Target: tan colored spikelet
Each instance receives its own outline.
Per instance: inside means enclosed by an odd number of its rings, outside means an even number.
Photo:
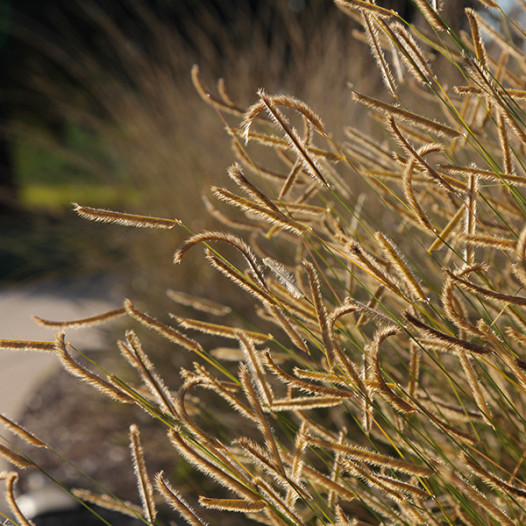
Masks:
[[[237,458],[233,457],[223,444],[217,439],[204,431],[194,422],[190,419],[185,407],[185,397],[190,388],[197,385],[207,386],[200,377],[187,378],[178,395],[177,407],[185,426],[184,433],[186,440],[182,440],[181,433],[174,430],[169,432],[170,440],[183,455],[202,471],[209,474],[228,488],[233,489],[238,495],[248,497],[253,500],[252,484],[247,478],[246,473],[239,464]],[[257,415],[247,408],[246,412],[251,420],[257,421]],[[197,448],[198,451],[192,452],[192,448]],[[200,371],[198,365],[196,370]],[[191,436],[188,431],[193,432]],[[206,449],[203,452],[203,445]]]
[[[207,198],[206,195],[201,195],[206,209],[209,214],[220,223],[230,228],[238,230],[253,232],[262,231],[266,230],[266,227],[259,222],[246,220],[242,220],[238,218],[233,218],[229,217],[221,211],[216,208]]]
[[[279,199],[284,199],[290,192],[294,186],[298,181],[303,170],[302,163],[297,159],[294,164],[290,170],[288,175],[280,191],[279,195]]]
[[[74,203],[74,211],[82,217],[97,222],[114,223],[127,226],[150,228],[170,229],[181,224],[180,220],[153,217],[131,214],[84,206]]]
[[[267,367],[279,378],[285,383],[308,393],[311,393],[319,395],[334,397],[347,398],[354,396],[350,391],[322,386],[301,380],[290,375],[277,366],[271,357],[270,353],[266,352],[264,355]]]
[[[242,127],[244,131],[245,138],[248,138],[251,125],[257,116],[270,105],[275,106],[283,106],[291,108],[298,112],[311,124],[317,129],[320,134],[325,135],[324,126],[320,118],[308,105],[292,96],[283,94],[270,96],[260,90],[260,94],[261,101],[253,105],[247,112],[247,116],[244,120]]]
[[[526,306],[526,296],[511,295],[498,292],[485,288],[470,282],[465,279],[461,278],[450,271],[446,269],[446,273],[460,286],[465,289],[474,291],[488,298],[493,299],[501,303],[522,306]]]
[[[454,189],[448,181],[426,162],[423,156],[417,151],[415,149],[404,136],[396,124],[394,119],[391,115],[388,120],[389,127],[392,131],[394,136],[401,147],[411,155],[425,170],[428,175],[434,179],[442,186],[451,192],[455,193]]]
[[[487,67],[488,60],[485,48],[480,32],[477,18],[473,9],[469,8],[465,8],[465,12],[469,21],[471,30],[472,38],[477,58],[484,67]]]
[[[277,213],[265,207],[263,207],[249,200],[240,197],[233,193],[221,188],[212,187],[213,194],[220,199],[236,207],[261,217],[271,224],[276,225],[297,235],[300,236],[304,233],[309,231],[308,227],[289,218],[283,213]]]
[[[274,468],[280,473],[285,473],[285,471],[281,457],[270,426],[264,413],[253,385],[248,370],[244,364],[240,364],[239,369],[239,376],[246,396],[251,406],[257,414],[257,420],[258,426],[263,435],[270,455],[272,459]]]
[[[479,179],[500,182],[504,182],[513,186],[526,186],[526,181],[524,177],[514,175],[507,173],[502,173],[488,170],[484,170],[472,167],[464,167],[453,165],[440,165],[440,167],[451,173],[463,175],[467,176],[472,175],[476,175]]]
[[[285,501],[281,495],[263,478],[258,476],[258,477],[253,478],[258,491],[270,505],[266,509],[273,520],[272,524],[283,526],[287,524],[292,524],[295,526],[303,526],[303,522],[299,516],[294,513],[296,510],[287,506]],[[277,511],[281,512],[279,516],[276,511],[272,510],[272,505]],[[283,520],[280,515],[284,516],[288,521]]]
[[[429,253],[440,248],[448,239],[450,235],[461,220],[465,213],[464,206],[461,206],[454,215],[443,230],[438,234],[437,233],[437,238],[431,245],[428,249]]]
[[[253,140],[263,145],[268,146],[273,148],[280,158],[282,158],[288,165],[292,166],[294,162],[282,153],[294,150],[289,141],[285,139],[271,135],[253,132],[251,131],[248,135],[248,140]],[[305,145],[305,148],[308,153],[315,158],[321,158],[331,162],[336,162],[346,159],[343,155],[321,148],[309,145]],[[244,136],[243,130],[238,128],[233,128],[229,130],[236,136]],[[282,181],[287,177],[274,175],[272,178]]]
[[[476,234],[458,233],[457,236],[460,239],[466,241],[467,244],[475,246],[496,248],[505,251],[515,251],[516,241],[509,239],[505,239],[497,236],[493,236],[480,234]]]
[[[401,52],[399,53],[410,72],[412,72],[416,80],[426,85],[431,83],[431,80],[435,77],[427,60],[415,41],[403,25],[398,23],[391,25],[384,20],[380,20],[380,25],[386,30],[393,40],[396,46],[400,48]]]
[[[486,400],[482,386],[473,366],[473,364],[470,357],[460,353],[459,358],[461,363],[469,385],[471,389],[476,403],[482,415],[484,420],[490,427],[494,428],[494,425],[491,420],[492,412]]]
[[[211,241],[222,241],[234,247],[241,252],[245,259],[257,278],[260,285],[266,287],[266,283],[262,271],[257,262],[256,257],[251,248],[240,238],[231,234],[219,232],[206,231],[196,235],[186,240],[184,244],[176,252],[174,256],[174,263],[180,263],[184,256],[191,248],[197,244],[202,243],[206,244]]]
[[[274,397],[271,387],[268,381],[266,380],[261,359],[260,354],[256,349],[253,342],[250,338],[247,338],[243,331],[239,331],[237,336],[247,358],[247,364],[251,370],[252,378],[253,378],[260,393],[266,404],[271,405]]]
[[[506,327],[505,331],[512,339],[522,343],[522,344],[526,344],[526,335],[518,331],[509,325],[508,327]]]
[[[255,492],[250,489],[252,485],[237,471],[233,472],[235,475],[231,475],[223,469],[219,468],[207,458],[198,453],[200,449],[185,442],[177,431],[173,429],[168,432],[170,440],[179,453],[185,457],[189,462],[206,475],[213,478],[225,487],[250,500],[254,498]]]
[[[211,498],[200,496],[199,499],[199,503],[205,508],[236,512],[249,513],[256,513],[262,511],[265,507],[266,503],[262,500],[249,501],[242,499],[225,499]]]
[[[124,308],[119,308],[94,316],[77,320],[65,321],[54,321],[48,320],[35,316],[32,317],[38,324],[46,327],[62,329],[66,328],[71,329],[100,324],[125,314],[126,312]]]
[[[386,30],[382,25],[382,29],[388,33],[391,40],[389,44],[390,46],[392,61],[393,69],[395,70],[395,74],[398,82],[403,83],[404,81],[404,74],[402,70],[402,64],[400,58],[401,54],[399,50],[399,46],[396,38],[392,38],[390,30]]]
[[[239,400],[235,395],[240,388],[240,386],[234,383],[235,389],[232,389],[232,385],[225,382],[221,382],[215,378],[203,367],[197,366],[199,369],[199,374],[206,379],[206,382],[202,383],[200,387],[208,388],[214,391],[223,398],[237,411],[245,417],[256,422],[256,417],[253,411]]]
[[[323,474],[317,470],[306,464],[303,464],[301,469],[303,478],[308,480],[316,486],[318,486],[326,490],[331,490],[338,494],[340,498],[349,501],[355,500],[358,496],[357,492],[353,491],[351,487],[332,480],[331,478]]]
[[[362,15],[363,24],[369,43],[370,48],[379,68],[382,73],[382,78],[385,85],[394,97],[398,99],[397,92],[397,86],[388,64],[386,61],[379,39],[378,30],[375,26],[373,17],[369,14],[364,12]]]
[[[526,269],[520,264],[514,264],[511,268],[512,273],[523,285],[526,284]]]
[[[293,489],[294,487],[289,480],[286,474],[280,473],[273,464],[272,458],[267,451],[266,451],[254,441],[246,437],[241,437],[235,440],[235,444],[239,446],[243,449],[243,454],[253,462],[258,465],[281,486],[286,489]],[[303,491],[296,485],[296,487],[303,498],[313,498]]]
[[[446,469],[443,474],[446,480],[454,485],[458,491],[462,491],[472,501],[478,505],[500,524],[508,526],[514,526],[515,523],[504,513],[500,507],[494,504],[483,494],[469,483],[460,475],[451,469]]]
[[[71,493],[76,497],[83,501],[88,502],[109,510],[116,511],[135,518],[142,516],[143,511],[141,507],[127,501],[122,501],[108,494],[97,494],[85,489],[77,488],[72,488]]]
[[[357,326],[364,324],[369,320],[369,314],[374,311],[376,307],[381,300],[385,291],[385,287],[381,284],[372,294],[369,303],[366,305],[367,309],[362,310],[361,314],[356,323]]]
[[[212,448],[216,449],[220,445],[220,441],[204,430],[192,419],[187,407],[187,396],[190,390],[195,387],[205,385],[209,382],[199,375],[185,373],[185,381],[178,391],[175,403],[175,407],[179,418],[184,425],[183,429],[187,432],[190,432],[192,440],[196,440],[205,445],[208,449]],[[193,412],[192,416],[195,416],[195,412]]]
[[[150,524],[154,524],[157,513],[156,507],[154,502],[153,489],[149,477],[147,473],[143,450],[141,442],[139,428],[134,424],[130,426],[130,447],[132,455],[135,474],[142,503],[143,511],[145,517]]]
[[[319,325],[321,332],[329,369],[332,370],[334,362],[334,351],[333,340],[330,335],[330,330],[327,309],[323,301],[319,279],[313,264],[307,261],[306,260],[303,264],[308,276],[311,292],[317,315]]]
[[[501,113],[510,127],[524,145],[526,142],[526,134],[523,129],[522,125],[511,112],[508,103],[500,96],[495,87],[495,82],[482,67],[477,60],[466,58],[464,64],[469,73],[476,81],[484,86],[484,92],[488,101],[498,106],[501,111]]]
[[[318,206],[305,204],[300,202],[293,202],[275,201],[282,206],[294,219],[309,220],[315,219],[319,219],[325,214],[327,214],[328,210],[326,207],[322,207]]]
[[[516,496],[522,499],[526,499],[526,489],[515,486],[506,482],[502,479],[490,473],[490,472],[483,468],[469,456],[465,452],[461,452],[460,456],[463,461],[478,475],[487,483],[491,486],[502,490],[508,493]]]
[[[287,180],[287,176],[279,172],[275,171],[255,162],[242,147],[239,142],[235,133],[232,142],[232,149],[238,160],[245,168],[256,174],[274,182],[282,184]],[[304,182],[300,179],[297,184],[304,184]]]
[[[58,333],[55,343],[55,349],[63,365],[70,373],[91,385],[102,392],[121,402],[128,403],[134,403],[135,401],[129,394],[116,385],[104,380],[75,362],[68,353],[66,348],[65,337],[63,333]]]
[[[356,10],[388,18],[396,14],[396,12],[382,7],[364,0],[335,0],[336,5],[346,11],[349,9]]]
[[[425,415],[428,421],[436,427],[450,436],[464,444],[472,446],[477,443],[477,439],[472,434],[463,431],[453,426],[448,422],[444,420],[435,414],[430,410],[423,407],[420,407],[421,412]]]
[[[0,339],[0,349],[6,350],[19,351],[34,351],[55,352],[55,346],[54,342],[46,341],[36,341],[20,340],[4,339]]]
[[[352,461],[346,460],[345,464],[351,472],[355,472],[358,476],[366,481],[370,486],[377,487],[387,494],[396,501],[404,501],[402,494],[424,498],[429,496],[428,492],[409,483],[385,475],[381,475],[363,467]],[[418,520],[423,522],[421,516],[418,516]]]
[[[156,487],[169,505],[175,510],[192,526],[207,526],[207,523],[197,516],[177,491],[164,479],[162,470],[156,475],[155,480]]]
[[[303,434],[307,431],[307,426],[305,422],[302,422],[297,433],[296,432],[292,461],[289,461],[290,465],[290,479],[296,484],[300,483],[300,480],[302,471],[304,452],[305,452],[304,445]],[[288,506],[292,507],[295,503],[299,495],[292,486],[288,488],[287,493],[286,502]]]
[[[476,17],[480,27],[485,33],[489,35],[494,43],[498,45],[504,50],[505,50],[512,56],[516,58],[520,64],[523,60],[523,51],[515,46],[512,42],[508,42],[499,31],[498,31],[481,16],[475,11],[475,17]]]
[[[299,481],[302,473],[303,457],[305,450],[305,445],[304,436],[307,430],[307,423],[303,420],[296,434],[294,448],[294,458],[292,462],[290,462],[291,466],[291,476],[294,481]]]
[[[483,355],[493,353],[492,349],[463,339],[454,337],[437,330],[427,325],[419,320],[407,311],[403,313],[405,317],[411,324],[420,329],[425,333],[444,342],[445,345],[452,350],[461,352],[466,351],[470,353]]]
[[[338,406],[342,404],[342,397],[324,396],[306,396],[304,397],[299,397],[280,399],[274,399],[271,405],[271,409],[276,412],[285,411],[295,411]]]
[[[347,308],[355,308],[355,310],[361,311],[366,314],[367,317],[373,319],[379,324],[393,322],[390,318],[370,306],[364,304],[349,297],[347,297],[344,304],[341,306],[343,312]],[[339,311],[339,309],[336,310]]]
[[[513,172],[513,168],[509,143],[506,129],[505,120],[501,111],[498,116],[497,125],[498,123],[498,132],[502,155],[504,171],[511,174]]]
[[[526,265],[526,226],[521,231],[518,238],[517,242],[516,249],[517,256],[522,265]]]
[[[346,377],[349,386],[354,386],[363,395],[367,395],[367,389],[351,358],[344,353],[337,342],[338,341],[334,341],[334,349],[336,362]],[[334,336],[332,329],[331,332]]]
[[[338,504],[335,508],[336,526],[358,526],[358,520],[357,518],[349,519],[345,514],[342,509],[340,505]]]
[[[301,379],[313,380],[315,381],[338,384],[346,386],[347,384],[346,380],[342,378],[336,374],[332,373],[328,373],[323,371],[310,370],[302,369],[295,367],[293,371],[296,376]]]
[[[298,289],[295,278],[291,272],[286,269],[284,265],[277,261],[271,258],[267,257],[263,259],[263,263],[277,276],[281,284],[285,286],[287,290],[294,299],[298,300],[302,297],[302,292]]]
[[[291,146],[301,160],[307,173],[316,181],[322,185],[329,186],[319,167],[308,151],[300,138],[277,107],[274,98],[267,95],[263,90],[259,90],[258,94],[270,115],[272,119],[278,123],[284,131],[285,135]],[[320,131],[324,134],[321,124]]]
[[[6,495],[8,503],[16,518],[20,523],[21,526],[35,526],[34,523],[26,518],[20,509],[16,501],[15,496],[15,485],[18,480],[18,474],[15,472],[9,472],[3,477],[6,483]]]
[[[331,479],[336,482],[340,476],[341,468],[341,452],[336,452],[334,456],[332,467]],[[338,496],[333,490],[329,490],[327,501],[328,506],[333,509]],[[338,443],[343,444],[345,437],[347,433],[347,429],[345,428],[340,431],[338,438]]]
[[[227,97],[223,96],[225,90],[220,90],[222,97],[222,101],[209,92],[202,83],[199,73],[199,69],[198,65],[194,64],[191,71],[191,76],[194,87],[203,100],[222,111],[235,115],[240,116],[244,114],[245,110],[234,103]]]
[[[427,349],[435,351],[441,351],[457,355],[460,353],[465,352],[465,350],[451,343],[449,340],[440,338],[432,338],[418,337],[418,344],[421,345]],[[470,343],[466,339],[466,343]],[[480,354],[479,352],[474,354]]]
[[[476,175],[470,175],[469,177],[466,201],[466,211],[464,233],[470,236],[476,235],[477,204],[478,194],[478,179]],[[465,260],[467,265],[472,265],[474,262],[474,246],[467,242],[464,253]]]
[[[497,8],[498,10],[499,6],[498,3],[492,0],[478,0],[480,3],[486,7],[491,8]]]
[[[210,354],[216,358],[223,361],[236,362],[240,361],[244,358],[244,354],[242,350],[238,348],[222,347],[218,347],[210,350]]]
[[[136,308],[130,300],[126,299],[124,302],[124,307],[130,316],[145,326],[154,330],[169,340],[180,345],[188,350],[200,353],[203,350],[200,344],[187,337],[175,329],[164,324]]]
[[[170,313],[170,316],[179,322],[183,328],[192,329],[208,334],[211,334],[231,339],[237,339],[238,337],[239,329],[223,325],[192,319],[180,317]],[[273,339],[272,335],[251,331],[243,331],[244,336],[256,343],[264,343],[270,339]]]
[[[438,31],[448,31],[449,29],[442,19],[440,17],[436,11],[432,8],[426,0],[414,0],[423,15],[432,28]]]
[[[142,348],[141,342],[133,331],[129,330],[126,333],[126,344],[133,358],[133,364],[138,371],[142,379],[152,394],[166,410],[175,417],[178,416],[171,393],[160,376],[156,373],[155,368]]]
[[[225,315],[231,312],[231,307],[217,303],[208,299],[199,297],[179,291],[168,289],[166,292],[169,298],[173,300],[173,301],[182,305],[189,306],[199,311],[219,316]]]
[[[239,164],[235,163],[228,168],[227,172],[230,178],[248,195],[264,206],[279,213],[280,211],[269,198],[264,195],[258,188],[245,177]]]
[[[526,100],[526,90],[520,89],[505,88],[501,88],[497,87],[496,92],[500,95],[504,97],[508,97],[516,102],[520,102]],[[482,95],[485,93],[483,89],[479,87],[475,86],[455,86],[454,89],[458,94],[463,95],[472,95],[470,94]],[[504,58],[507,58],[506,52],[504,52]],[[497,79],[498,77],[496,74],[495,76]]]
[[[460,136],[460,133],[452,128],[403,109],[397,106],[394,106],[357,92],[353,92],[353,99],[365,105],[375,111],[388,114],[394,116],[419,128],[427,131],[453,138]]]
[[[17,435],[29,444],[36,447],[40,447],[47,448],[48,446],[43,442],[31,433],[26,430],[18,424],[12,420],[8,418],[2,414],[0,414],[0,423],[4,424],[10,431]]]
[[[270,318],[278,324],[284,331],[295,346],[310,356],[310,351],[306,343],[293,325],[290,320],[279,306],[272,304],[264,306],[266,311],[270,314]]]
[[[1,444],[0,445],[0,457],[2,457],[9,462],[15,466],[20,469],[26,469],[31,467],[35,467],[34,463],[26,458],[16,453],[9,448]]]
[[[373,276],[382,284],[397,295],[397,296],[404,297],[404,295],[400,289],[395,283],[391,277],[387,275],[374,258],[364,250],[362,248],[359,244],[353,241],[349,244],[348,249],[351,255],[355,256],[358,261],[363,264],[369,272]]]
[[[223,78],[219,78],[217,82],[217,89],[220,96],[225,103],[232,105],[234,104],[233,100],[229,94],[226,88],[226,84],[224,79]]]
[[[401,329],[397,326],[390,325],[382,328],[377,331],[371,343],[366,350],[366,360],[369,371],[368,375],[369,379],[367,383],[371,388],[381,393],[393,408],[399,412],[405,414],[409,414],[415,412],[416,408],[413,404],[406,401],[392,391],[385,381],[381,372],[379,362],[379,352],[381,344],[389,337],[398,334]]]
[[[271,295],[263,288],[256,285],[233,267],[218,257],[209,250],[205,251],[207,260],[209,261],[213,268],[219,271],[240,287],[248,292],[264,304],[274,304],[275,301]],[[270,334],[265,340],[271,339]],[[255,341],[260,341],[259,339]]]
[[[400,277],[408,287],[416,298],[427,303],[428,299],[419,282],[405,261],[399,250],[389,238],[380,232],[376,232],[375,237],[383,248],[386,255],[393,266],[397,270]]]
[[[329,325],[333,333],[335,325],[341,317],[348,315],[360,310],[360,306],[357,302],[353,302],[350,297],[346,297],[343,303],[332,311],[329,315]]]
[[[440,414],[449,420],[456,422],[461,422],[466,423],[482,421],[483,417],[479,411],[472,411],[468,410],[464,407],[459,406],[446,403],[438,396],[429,396],[421,393],[417,393],[419,403],[430,410],[434,408],[439,408]]]
[[[512,356],[502,344],[499,338],[494,333],[491,327],[486,324],[483,320],[479,320],[477,327],[481,332],[486,340],[490,342],[501,360],[509,367],[521,385],[523,389],[526,389],[526,373],[523,367],[524,363]]]
[[[410,373],[408,385],[407,389],[407,393],[410,399],[414,399],[416,395],[419,378],[421,355],[421,348],[412,341],[410,343]]]
[[[352,459],[398,471],[425,478],[430,477],[434,472],[434,470],[374,452],[358,446],[352,446],[348,444],[340,444],[321,439],[308,435],[305,439],[308,444],[313,446],[340,452],[344,455]]]
[[[418,201],[415,194],[413,186],[413,174],[416,162],[415,158],[411,158],[407,164],[403,176],[403,187],[405,196],[415,216],[423,227],[432,232],[436,231],[428,216]]]

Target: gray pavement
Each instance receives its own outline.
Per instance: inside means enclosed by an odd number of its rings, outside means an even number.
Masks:
[[[34,315],[53,320],[68,320],[88,317],[122,305],[122,297],[111,284],[110,280],[98,278],[84,278],[80,280],[66,280],[48,281],[22,286],[0,289],[0,338],[32,340],[54,340],[54,330],[37,325],[30,317]],[[59,365],[57,358],[51,353],[21,352],[0,350],[0,413],[15,420],[22,414],[29,398],[42,382],[49,378]],[[68,332],[68,340],[80,349],[86,349],[89,341],[89,351],[99,348],[105,343],[98,328],[86,328]],[[5,430],[0,427],[0,436],[5,435]],[[0,460],[0,471],[6,466]]]

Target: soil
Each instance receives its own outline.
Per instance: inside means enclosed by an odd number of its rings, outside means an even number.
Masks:
[[[138,407],[115,402],[61,368],[49,379],[34,391],[32,398],[28,400],[27,409],[19,419],[19,423],[50,446],[53,451],[34,448],[18,439],[16,446],[36,463],[44,474],[48,474],[65,487],[88,489],[98,493],[110,492],[122,499],[139,505],[140,501],[129,448],[129,426],[136,423],[139,427],[148,472],[151,479],[159,471],[164,471],[165,476],[194,509],[199,510],[199,515],[213,525],[225,524],[232,525],[247,524],[243,516],[217,512],[207,514],[197,503],[199,494],[214,497],[225,496],[225,490],[196,471],[184,461],[170,445],[166,433],[166,427]],[[167,518],[163,524],[186,524],[162,502],[158,507],[160,518]],[[19,486],[22,493],[30,491],[29,477],[21,473]],[[103,353],[98,351],[95,358],[106,368],[113,371],[111,358],[109,362],[100,359]],[[111,520],[110,524],[115,526],[136,524]],[[85,522],[77,521],[76,526],[92,525],[89,516]],[[39,522],[37,526],[51,524],[63,526],[62,522]],[[226,418],[225,426],[237,425]]]
[[[17,446],[37,464],[40,470],[68,488],[84,488],[99,493],[111,492],[121,499],[140,504],[140,500],[130,454],[128,433],[130,424],[135,423],[139,426],[150,478],[161,469],[165,471],[167,478],[171,480],[171,467],[177,463],[176,453],[170,448],[164,431],[145,413],[136,408],[113,402],[104,395],[63,370],[58,370],[54,376],[34,391],[34,395],[28,402],[26,411],[19,420],[20,424],[49,445],[51,450],[33,448],[18,440]],[[22,493],[32,490],[28,483],[29,478],[21,474],[20,489]],[[75,524],[92,524],[87,514],[84,521]],[[65,525],[69,519],[64,515]],[[111,524],[122,524],[113,520]],[[63,522],[53,522],[62,526]]]

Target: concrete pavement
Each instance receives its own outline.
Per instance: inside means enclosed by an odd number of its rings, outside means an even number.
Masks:
[[[30,317],[34,315],[53,320],[67,320],[88,317],[120,306],[122,301],[121,296],[107,279],[95,278],[84,278],[77,280],[59,280],[42,282],[21,286],[0,289],[0,338],[32,340],[54,340],[54,330],[37,325]],[[51,353],[4,351],[0,349],[0,412],[10,418],[16,420],[24,410],[27,401],[36,388],[60,366],[57,358]],[[86,349],[88,341],[90,351],[100,347],[105,343],[98,328],[86,328],[68,332],[68,340],[81,349]],[[0,428],[0,435],[4,435],[4,429]]]

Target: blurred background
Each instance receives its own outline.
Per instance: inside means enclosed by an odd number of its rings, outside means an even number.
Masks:
[[[202,202],[211,184],[221,185],[227,181],[226,169],[235,159],[221,116],[198,96],[190,78],[192,64],[199,64],[203,83],[214,91],[220,77],[233,100],[244,109],[256,101],[256,89],[292,94],[310,104],[338,140],[345,125],[357,123],[363,114],[351,103],[349,85],[364,93],[381,95],[381,84],[367,46],[353,36],[359,26],[327,0],[43,0],[0,0],[0,335],[5,338],[53,339],[52,331],[36,328],[29,315],[34,314],[50,319],[74,319],[119,306],[126,295],[158,317],[173,307],[164,293],[167,287],[223,300],[225,292],[201,257],[174,270],[171,255],[189,233],[182,231],[141,231],[113,225],[96,225],[74,216],[71,203],[181,219],[193,232],[215,227]],[[127,447],[127,425],[138,418],[107,405],[105,399],[66,375],[58,373],[54,357],[15,356],[6,352],[0,358],[0,411],[18,419],[80,467],[126,498],[137,501]],[[95,353],[104,367],[118,368],[115,345],[111,342],[123,326],[105,333],[79,333],[78,347]],[[87,485],[86,480],[59,459],[43,455],[37,459],[44,469],[67,484]],[[416,11],[411,0],[378,0],[378,4],[396,10],[409,21]],[[444,2],[444,16],[455,28],[468,1]],[[174,371],[186,357],[162,357],[162,342],[156,342],[159,352],[154,358]],[[185,482],[189,493],[193,487],[185,478],[185,467],[178,466],[172,480]],[[151,471],[172,461],[169,452],[160,454]],[[162,439],[152,430],[146,439],[157,445]]]

